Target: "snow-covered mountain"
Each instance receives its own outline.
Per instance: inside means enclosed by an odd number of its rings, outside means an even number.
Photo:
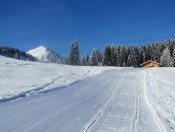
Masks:
[[[40,47],[33,49],[27,52],[29,54],[37,58],[39,61],[49,63],[60,63],[58,64],[62,63],[62,57],[60,55],[53,51],[43,46],[40,46]]]

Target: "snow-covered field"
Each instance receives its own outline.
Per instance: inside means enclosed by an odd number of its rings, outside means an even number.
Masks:
[[[175,132],[175,68],[146,68],[144,69],[138,68],[90,67],[76,67],[52,64],[26,62],[0,57],[0,94],[1,98],[0,107],[0,131],[4,132],[9,131],[17,132],[22,131],[28,132],[26,131],[36,132],[40,131],[65,132],[76,132],[80,131],[84,132],[88,131],[97,132],[97,131],[104,132],[170,132]],[[16,98],[18,97],[25,97],[23,98]]]
[[[81,80],[100,73],[110,68],[88,67],[84,67],[61,65],[49,63],[44,63],[30,62],[17,60],[0,56],[0,102],[13,99],[20,97],[28,96],[32,94],[35,94],[39,92],[44,92],[64,87]]]
[[[154,68],[152,69],[146,70],[146,78],[148,97],[152,106],[153,106],[157,114],[165,128],[168,132],[175,132],[175,68]]]

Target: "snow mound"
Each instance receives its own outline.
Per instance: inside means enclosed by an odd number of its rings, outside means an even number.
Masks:
[[[35,49],[33,49],[27,52],[29,54],[37,58],[39,61],[49,63],[61,63],[62,59],[60,55],[53,51],[43,46],[41,46]]]

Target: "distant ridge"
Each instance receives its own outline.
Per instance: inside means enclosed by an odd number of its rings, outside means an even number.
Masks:
[[[27,54],[25,54],[27,53],[18,49],[5,46],[0,46],[0,55],[7,57],[8,57],[21,60],[32,61],[37,61],[37,59],[31,55]]]

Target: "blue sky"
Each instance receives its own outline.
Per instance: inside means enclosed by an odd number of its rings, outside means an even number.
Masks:
[[[105,45],[112,43],[129,45],[130,44],[140,45],[155,41],[164,41],[167,39],[175,39],[175,7],[174,9],[175,1],[173,0],[0,0],[0,45],[14,47],[26,51],[37,47],[43,45],[55,51],[64,56],[68,54],[70,49],[70,45],[73,40],[78,39],[80,45],[81,54],[91,53],[92,49],[94,48],[103,50]]]

